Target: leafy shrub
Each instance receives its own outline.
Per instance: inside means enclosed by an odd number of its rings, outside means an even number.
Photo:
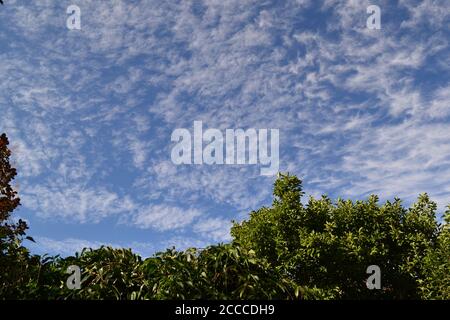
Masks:
[[[109,247],[102,247],[96,250],[90,249],[83,249],[81,253],[71,257],[58,261],[58,267],[65,272],[70,265],[75,265],[81,268],[81,289],[77,290],[71,290],[67,289],[66,284],[67,274],[63,275],[64,282],[61,283],[60,288],[65,299],[96,299],[119,300],[139,299],[141,290],[145,287],[144,276],[142,269],[142,259],[129,249],[116,249]]]
[[[194,248],[181,252],[172,249],[148,259],[144,263],[144,267],[151,291],[147,296],[148,298],[167,299],[268,299],[274,298],[283,299],[293,299],[299,297],[301,290],[294,282],[284,277],[276,269],[271,269],[266,261],[257,258],[255,253],[230,244],[223,244],[209,247],[200,251]]]

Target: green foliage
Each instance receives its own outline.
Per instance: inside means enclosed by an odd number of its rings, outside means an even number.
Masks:
[[[115,249],[108,247],[102,247],[96,250],[85,249],[77,256],[67,258],[61,263],[66,270],[69,265],[76,265],[80,267],[82,271],[82,284],[80,290],[69,290],[71,294],[65,295],[66,298],[85,299],[106,299],[125,300],[134,299],[140,296],[140,292],[144,287],[144,276],[141,268],[142,260],[139,256],[135,254],[129,249]],[[63,278],[67,279],[67,275]],[[63,286],[65,289],[65,282]]]
[[[141,290],[145,287],[145,282],[141,258],[128,249],[114,249],[110,247],[102,247],[96,250],[90,249],[83,249],[81,253],[66,258],[45,256],[31,264],[31,259],[25,264],[34,266],[28,272],[30,280],[21,292],[16,292],[15,299],[53,299],[58,300],[77,299],[84,299],[95,300],[99,299],[120,300],[139,299]],[[81,279],[81,290],[72,290],[67,287],[66,282],[69,276],[66,272],[70,265],[79,266],[82,272]],[[2,297],[8,299],[11,297]]]
[[[239,247],[228,244],[207,247],[209,248],[199,251],[193,248],[183,252],[169,250],[145,261],[144,266],[151,291],[147,296],[148,298],[165,299],[268,299],[276,298],[283,299],[293,299],[299,297],[302,290],[291,280],[282,276],[277,270],[271,269],[266,261],[257,258],[252,250],[248,251]]]
[[[426,255],[423,260],[423,267],[425,271],[425,278],[417,280],[420,284],[420,289],[422,294],[422,298],[427,299],[441,299],[450,300],[450,205],[445,214],[444,218],[445,224],[441,226],[441,231],[438,237],[435,249],[428,249]]]
[[[443,275],[449,268],[447,239],[440,229],[436,219],[436,204],[425,194],[421,195],[416,203],[408,210],[402,207],[400,199],[380,205],[377,196],[372,196],[366,201],[339,200],[334,204],[325,195],[320,199],[310,198],[305,207],[300,201],[302,195],[301,181],[295,177],[282,174],[275,184],[274,192],[275,198],[272,208],[263,208],[250,214],[250,219],[241,223],[235,223],[231,231],[235,242],[240,244],[245,248],[255,250],[258,257],[268,260],[272,267],[282,270],[301,286],[319,288],[328,293],[331,297],[352,299],[359,298],[419,298],[421,294],[419,287],[422,280],[431,277],[442,284],[442,288],[448,287],[448,277],[438,277],[436,273]],[[370,265],[378,265],[382,271],[382,290],[368,290],[365,281],[367,277],[366,268]],[[428,298],[440,298],[438,293],[429,293]],[[440,263],[441,268],[435,269],[436,258]],[[426,259],[430,260],[427,268],[422,262]],[[440,292],[435,285],[429,285]]]
[[[149,299],[294,299],[302,297],[318,297],[323,293],[318,290],[309,290],[298,286],[290,279],[282,276],[280,272],[269,268],[268,263],[257,258],[254,253],[229,244],[208,247],[200,251],[194,248],[189,249],[183,252],[172,249],[157,254],[143,261],[140,257],[128,250],[105,247],[96,250],[86,249],[74,256],[65,258],[55,257],[44,257],[31,263],[31,259],[23,265],[30,269],[26,271],[28,279],[14,295],[2,298],[35,299],[105,299],[126,300]],[[69,290],[65,284],[68,276],[65,272],[70,265],[80,266],[82,273],[81,290]]]

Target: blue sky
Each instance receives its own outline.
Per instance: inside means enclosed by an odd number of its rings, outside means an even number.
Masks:
[[[170,246],[181,248],[206,245],[229,240],[230,221],[244,219],[250,211],[271,203],[273,177],[261,176],[258,165],[174,165],[171,160],[171,132],[177,128],[192,128],[194,121],[201,121],[208,128],[274,128],[280,130],[280,169],[303,177],[306,194],[357,199],[376,193],[384,200],[399,196],[409,205],[422,192],[428,192],[442,210],[450,201],[450,67],[449,42],[450,2],[446,0],[350,1],[323,0],[269,1],[216,0],[180,1],[49,1],[6,0],[0,11],[0,131],[8,134],[19,174],[16,181],[23,204],[15,214],[29,221],[29,233],[38,243],[29,245],[33,252],[71,254],[85,246],[96,247],[102,244],[129,247],[146,256]],[[66,29],[67,7],[73,4],[81,8],[81,31]],[[381,30],[368,30],[366,8],[373,3],[381,8]]]

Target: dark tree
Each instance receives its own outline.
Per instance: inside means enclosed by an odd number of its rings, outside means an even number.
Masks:
[[[11,216],[12,212],[20,205],[20,200],[17,195],[11,184],[16,175],[16,169],[11,166],[10,161],[11,152],[8,147],[9,142],[5,134],[0,135],[0,271],[0,299],[6,299],[18,297],[18,291],[24,288],[29,279],[27,271],[29,267],[29,253],[27,249],[22,246],[22,238],[25,234],[26,229],[28,228],[26,222],[21,219],[17,222],[12,221]],[[26,237],[31,240],[33,238]]]
[[[11,213],[20,205],[20,200],[18,197],[16,192],[11,185],[12,180],[16,177],[16,169],[12,167],[9,161],[12,152],[8,149],[9,141],[5,134],[0,135],[0,240],[2,251],[4,248],[4,243],[13,241],[18,237],[24,235],[27,228],[26,222],[20,220],[16,223],[11,223],[10,220]]]

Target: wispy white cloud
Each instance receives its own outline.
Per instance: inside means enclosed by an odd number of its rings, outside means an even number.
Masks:
[[[26,245],[36,253],[41,254],[59,255],[63,257],[75,255],[76,252],[80,253],[84,248],[97,249],[103,246],[106,246],[119,249],[120,248],[129,248],[133,250],[133,252],[138,254],[145,258],[153,255],[158,247],[151,243],[134,241],[129,243],[117,242],[112,243],[108,242],[94,241],[76,238],[71,238],[57,239],[42,236],[34,237],[35,243],[30,242]]]
[[[39,217],[46,218],[56,218],[66,221],[84,223],[96,223],[107,217],[121,213],[131,212],[135,209],[135,205],[128,197],[122,198],[115,193],[99,188],[84,188],[76,185],[74,186],[59,187],[53,186],[37,186],[27,187],[23,190],[22,195],[23,202],[27,208],[34,210]]]
[[[149,228],[153,228],[160,231],[165,231],[183,228],[191,224],[194,219],[202,214],[200,211],[192,209],[173,207],[162,205],[151,205],[153,206],[146,207],[140,210],[133,218],[132,222],[136,227],[145,229]]]
[[[203,219],[198,221],[193,228],[195,232],[202,236],[206,236],[206,237],[215,241],[224,242],[231,240],[230,230],[231,226],[231,221],[221,218],[209,218]]]
[[[104,243],[97,241],[91,241],[73,238],[68,238],[61,240],[56,240],[51,238],[45,237],[34,237],[35,243],[27,243],[27,246],[31,248],[34,251],[40,254],[46,254],[54,255],[58,254],[62,256],[69,256],[73,255],[77,252],[81,252],[85,248],[99,249],[102,245],[107,246],[111,246],[116,248],[120,248],[122,246],[115,244],[108,243]]]

